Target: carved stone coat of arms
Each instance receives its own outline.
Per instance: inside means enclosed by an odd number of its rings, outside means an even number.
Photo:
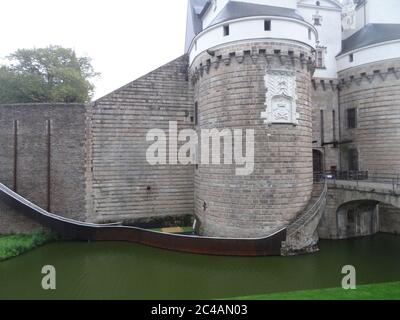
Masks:
[[[268,70],[265,75],[266,95],[266,110],[261,115],[266,124],[281,123],[286,124],[284,123],[297,125],[299,116],[297,112],[296,99],[297,101],[296,90],[296,76],[295,71],[285,70]]]

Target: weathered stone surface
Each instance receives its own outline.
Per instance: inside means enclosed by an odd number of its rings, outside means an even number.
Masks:
[[[369,182],[360,182],[358,186],[356,182],[345,182],[337,181],[336,183],[330,182],[329,187],[326,209],[318,228],[319,237],[323,239],[343,239],[351,237],[370,235],[380,231],[394,233],[399,232],[398,228],[400,219],[400,193],[392,190],[390,185],[380,184],[371,185]],[[353,215],[354,221],[350,221],[349,214]],[[390,227],[388,225],[389,221],[396,222]]]
[[[382,232],[396,234],[400,234],[400,208],[397,208],[391,205],[385,204],[381,204],[379,205],[380,223],[380,231]]]
[[[19,234],[27,234],[35,232],[45,228],[31,219],[26,217],[16,210],[10,207],[4,203],[0,202],[0,235]]]
[[[236,165],[206,165],[200,164],[195,177],[195,212],[201,223],[201,233],[210,236],[233,237],[263,237],[288,225],[306,206],[311,197],[312,187],[312,167],[311,72],[308,62],[312,52],[296,44],[290,45],[274,42],[256,42],[252,43],[238,43],[216,49],[214,58],[205,53],[197,57],[190,69],[191,77],[194,85],[195,99],[199,107],[199,125],[197,129],[255,129],[255,171],[249,176],[237,176],[235,171]],[[275,69],[292,70],[296,72],[298,125],[288,124],[274,124],[268,126],[261,115],[265,110],[266,88],[264,79],[268,67]],[[206,65],[211,65],[208,73],[202,71]]]
[[[339,141],[339,112],[338,101],[339,95],[337,87],[337,80],[313,79],[312,101],[313,109],[313,114],[312,118],[313,124],[313,148],[323,152],[323,170],[330,170],[335,166],[339,171],[339,148],[333,143]],[[321,122],[323,119],[323,125]]]
[[[400,150],[399,146],[400,136],[400,109],[399,105],[400,79],[400,59],[384,61],[353,68],[340,72],[339,77],[339,92],[330,89],[326,84],[314,79],[313,112],[313,139],[321,147],[321,122],[320,111],[324,110],[324,128],[325,142],[329,142],[333,137],[333,122],[329,118],[333,109],[338,116],[337,122],[341,126],[335,129],[341,143],[339,150],[328,146],[320,149],[324,151],[325,161],[325,169],[329,170],[331,166],[337,166],[338,170],[349,171],[349,150],[356,150],[358,154],[358,165],[360,170],[369,172],[369,176],[380,182],[385,177],[389,190],[393,187],[391,181],[400,174]],[[333,189],[329,190],[326,212],[321,221],[318,231],[321,238],[334,239],[370,234],[378,231],[394,233],[398,233],[400,220],[399,202],[388,192],[373,186],[359,192],[347,189],[337,190]],[[347,110],[351,108],[357,108],[357,127],[353,129],[348,128]],[[359,222],[353,225],[346,219],[349,211],[358,212]]]
[[[384,176],[391,176],[400,174],[400,150],[399,146],[400,134],[400,60],[389,60],[378,63],[370,64],[344,71],[339,74],[341,81],[340,87],[341,123],[342,140],[352,140],[353,143],[343,146],[341,151],[342,155],[342,165],[344,171],[348,168],[347,150],[352,149],[358,150],[359,156],[359,169],[369,171],[371,175]],[[346,109],[357,108],[357,129],[347,129]]]
[[[193,214],[194,165],[159,165],[151,166],[146,159],[146,151],[154,142],[146,141],[146,136],[150,129],[163,129],[168,135],[169,121],[177,121],[179,130],[193,128],[194,118],[193,94],[189,86],[187,71],[187,57],[183,56],[96,101],[88,114],[88,159],[87,186],[88,220],[94,222],[117,222],[134,223],[148,217],[161,218],[159,217]]]
[[[317,230],[319,224],[322,216],[325,213],[327,197],[327,184],[323,183],[324,184],[315,184],[313,190],[313,195],[311,201],[307,207],[294,222],[291,223],[287,229],[287,238],[282,247],[282,255],[287,256],[310,253],[319,251],[318,242],[319,242],[319,238]]]
[[[185,55],[95,102],[93,106],[53,104],[0,106],[0,181],[40,206],[63,216],[90,222],[119,222],[148,225],[163,221],[171,225],[178,221],[187,221],[194,212],[199,219],[201,232],[206,235],[228,237],[262,237],[289,225],[310,203],[312,187],[312,148],[324,152],[324,168],[348,169],[347,150],[358,150],[360,170],[368,170],[371,175],[396,177],[400,172],[400,106],[400,60],[391,60],[350,69],[340,73],[339,86],[334,79],[311,79],[313,54],[300,45],[258,41],[253,43],[235,43],[216,49],[214,57],[205,52],[198,56],[190,68]],[[153,142],[145,140],[150,129],[162,129],[168,134],[169,121],[177,121],[179,130],[195,128],[195,101],[198,105],[199,124],[197,129],[255,129],[255,169],[250,176],[236,176],[237,165],[179,165],[150,165],[146,159],[146,150]],[[341,189],[329,188],[325,212],[318,225],[319,238],[334,239],[371,234],[378,231],[400,233],[400,200],[390,190],[352,189],[345,186]],[[297,114],[292,124],[266,124],[266,92],[265,75],[269,69],[296,73]],[[30,232],[42,227],[0,202],[0,233]],[[318,237],[313,231],[317,222],[313,220],[294,240],[292,247],[301,251],[305,242],[313,251]],[[357,129],[348,129],[346,112],[350,108],[358,108]],[[48,120],[50,120],[50,199],[47,194],[48,182]],[[358,222],[349,224],[347,212],[356,210]],[[322,146],[337,140],[345,142],[339,149],[334,144]],[[17,166],[15,172],[14,163],[14,143],[17,147]],[[321,110],[324,118],[322,140]]]
[[[85,167],[85,105],[45,104],[32,105],[0,105],[0,182],[13,189],[34,203],[57,214],[79,220],[85,220],[85,181],[84,177]],[[38,226],[15,212],[4,204],[0,202],[0,233],[13,233],[33,231]],[[49,140],[50,142],[50,178],[48,174],[48,160]],[[15,144],[17,147],[16,170],[14,164]],[[48,134],[48,120],[50,120],[50,138]],[[50,191],[48,199],[48,181],[50,181]],[[14,172],[16,172],[16,179],[14,179]]]

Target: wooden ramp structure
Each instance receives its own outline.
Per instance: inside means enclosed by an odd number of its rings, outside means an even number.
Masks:
[[[145,245],[157,248],[189,253],[213,255],[228,256],[281,256],[282,243],[286,240],[286,228],[282,229],[267,237],[263,238],[253,238],[245,239],[204,237],[191,235],[169,234],[136,227],[111,224],[102,225],[82,222],[66,218],[46,211],[13,191],[4,185],[0,183],[0,200],[12,207],[22,214],[49,228],[58,234],[64,239],[78,241],[126,241]]]

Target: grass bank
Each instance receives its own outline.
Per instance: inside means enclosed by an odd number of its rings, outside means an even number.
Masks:
[[[0,262],[10,258],[18,256],[22,254],[39,246],[43,245],[52,241],[56,240],[56,235],[46,232],[39,232],[34,234],[26,235],[20,235],[0,236]]]
[[[341,288],[337,288],[316,290],[300,291],[284,293],[270,294],[237,298],[237,300],[400,300],[400,282],[395,282],[393,283],[384,283],[358,286],[356,290],[345,290]]]

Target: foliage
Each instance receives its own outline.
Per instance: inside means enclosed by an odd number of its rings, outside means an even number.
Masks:
[[[91,64],[91,59],[87,57],[78,57],[75,52],[71,49],[54,46],[38,49],[21,49],[10,55],[8,58],[10,65],[0,67],[0,103],[51,103],[55,102],[66,103],[82,103],[90,101],[93,94],[94,86],[89,80],[99,75],[94,70]]]
[[[55,235],[51,233],[41,231],[33,234],[27,235],[20,235],[0,236],[0,261],[8,259],[14,257],[18,256],[32,249],[52,241],[56,239]]]

